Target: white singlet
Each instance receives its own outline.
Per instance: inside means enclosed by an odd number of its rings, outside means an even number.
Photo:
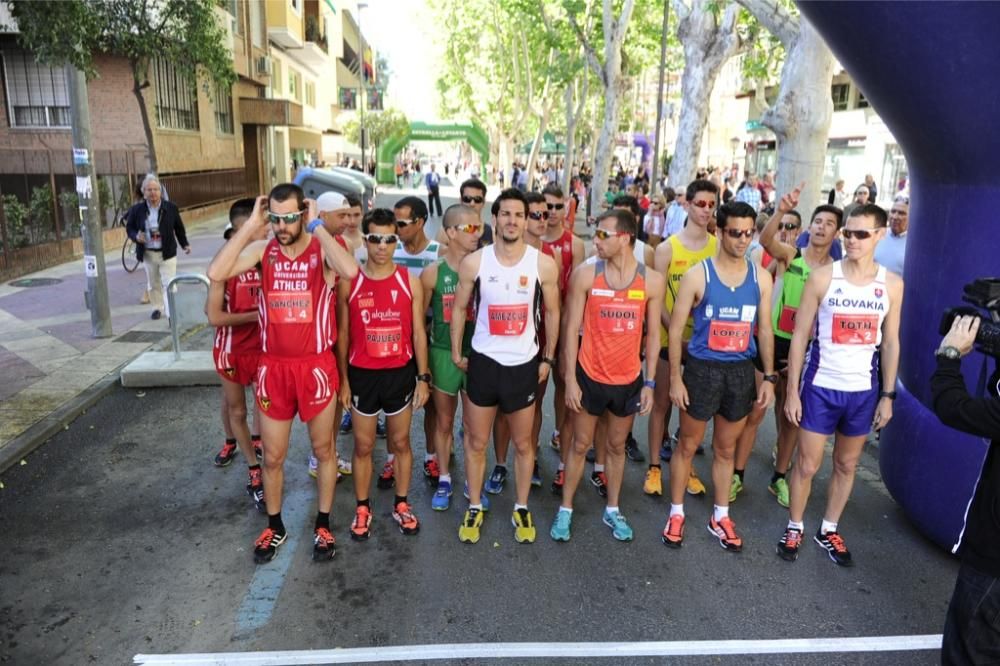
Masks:
[[[537,326],[540,315],[541,292],[538,273],[539,251],[526,245],[524,255],[516,265],[509,267],[501,265],[496,257],[494,244],[482,249],[482,255],[475,288],[477,317],[475,330],[471,343],[473,350],[490,358],[501,365],[514,366],[526,363],[536,357],[538,350]]]
[[[890,304],[886,281],[886,267],[879,266],[875,280],[863,286],[852,285],[843,275],[842,261],[832,263],[832,277],[826,293],[820,303],[817,316],[816,331],[807,354],[803,383],[840,391],[868,391],[878,386],[877,348],[881,341],[881,327]]]

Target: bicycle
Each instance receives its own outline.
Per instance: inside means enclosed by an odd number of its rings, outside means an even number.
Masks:
[[[128,273],[134,272],[138,267],[140,263],[136,253],[137,247],[135,241],[126,235],[122,248],[121,255],[121,259],[124,270]],[[126,224],[126,216],[122,215],[117,218],[116,226],[120,226],[124,227]]]

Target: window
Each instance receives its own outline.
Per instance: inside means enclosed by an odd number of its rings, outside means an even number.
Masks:
[[[297,101],[301,101],[301,77],[299,73],[290,68],[288,74],[288,95]]]
[[[31,55],[25,51],[5,49],[2,53],[8,104],[8,115],[12,127],[67,127],[71,125],[69,105],[68,89],[63,68],[55,69],[36,63]]]
[[[870,107],[870,103],[865,96],[864,93],[859,90],[858,95],[857,108],[866,108]]]
[[[834,111],[840,111],[847,110],[849,97],[849,84],[834,84],[831,89],[831,93],[834,107]]]
[[[315,89],[315,84],[313,83],[307,82],[305,86],[305,100],[307,105],[314,107],[316,106]]]
[[[338,99],[340,107],[344,109],[356,109],[357,107],[356,103],[357,91],[352,88],[340,87]]]
[[[266,43],[264,19],[264,9],[262,4],[256,0],[249,1],[250,15],[250,23],[251,39],[253,46],[262,49],[265,47]]]
[[[367,89],[367,98],[368,110],[377,111],[383,110],[383,102],[382,91],[374,88]]]
[[[245,8],[243,0],[228,0],[226,8],[233,17],[233,33],[239,36],[244,36]]]
[[[153,63],[156,99],[155,104],[156,121],[159,127],[165,128],[197,131],[199,127],[197,92],[193,81],[173,65],[162,59],[156,59]]]
[[[219,133],[226,134],[234,134],[232,99],[232,94],[230,89],[216,83],[215,90],[214,108],[216,129]]]
[[[291,8],[295,14],[299,15],[301,11],[300,7],[301,3],[301,0],[288,0]]]
[[[276,96],[280,96],[280,92],[282,89],[282,65],[281,60],[273,59],[272,62],[271,86]]]

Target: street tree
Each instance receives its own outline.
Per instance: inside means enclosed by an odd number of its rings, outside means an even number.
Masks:
[[[129,62],[133,81],[132,92],[138,104],[147,144],[151,173],[158,173],[158,161],[145,92],[150,86],[150,67],[155,60],[163,59],[189,78],[193,86],[198,79],[207,87],[213,82],[228,89],[236,80],[231,53],[226,44],[226,34],[216,10],[218,3],[214,0],[62,0],[58,2],[40,2],[29,0],[7,0],[12,15],[17,23],[19,44],[48,66],[72,66],[84,72],[90,80],[98,76],[93,59],[95,54],[103,53],[123,57]]]
[[[761,123],[773,131],[777,139],[777,193],[788,193],[800,182],[806,182],[801,197],[804,206],[811,207],[821,203],[821,187],[833,107],[830,93],[835,63],[832,53],[820,35],[804,16],[798,15],[793,6],[777,0],[737,0],[783,45],[786,55],[782,68],[779,91],[775,103],[761,115]]]
[[[403,112],[393,107],[382,111],[374,111],[366,114],[364,124],[367,135],[367,139],[373,147],[373,154],[378,155],[379,146],[390,137],[406,134],[409,129],[409,121]],[[344,134],[348,141],[360,145],[361,139],[361,125],[357,116],[352,116],[344,125]]]

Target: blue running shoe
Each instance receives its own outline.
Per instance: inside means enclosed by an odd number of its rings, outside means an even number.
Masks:
[[[496,465],[493,471],[485,484],[484,488],[487,493],[496,495],[502,493],[508,473],[507,468],[501,465]]]
[[[619,510],[613,513],[606,511],[603,514],[603,520],[604,524],[612,528],[613,537],[617,540],[622,541],[632,541],[633,537],[633,530],[629,525],[624,515]]]
[[[376,428],[376,434],[377,438],[381,439],[385,439],[387,435],[386,422],[385,418],[382,414],[378,418]]]
[[[449,509],[450,503],[450,498],[452,495],[452,487],[450,481],[439,481],[435,492],[432,498],[432,509],[436,511],[445,511]]]
[[[536,461],[534,464],[531,480],[531,485],[534,487],[541,487],[542,481],[538,462]]]
[[[554,522],[550,530],[550,536],[553,540],[565,542],[570,540],[571,536],[571,524],[572,514],[568,511],[558,510]]]
[[[484,512],[488,512],[490,509],[490,501],[488,495],[484,491],[481,495],[481,502]],[[464,486],[463,496],[468,500],[470,499],[468,488],[468,483],[466,482]]]
[[[340,433],[345,434],[351,433],[353,429],[351,411],[347,410],[343,415],[339,430]]]

